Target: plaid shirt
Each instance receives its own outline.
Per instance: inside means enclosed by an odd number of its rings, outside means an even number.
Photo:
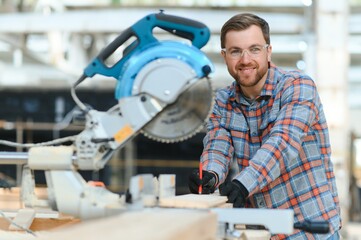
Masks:
[[[217,91],[216,102],[207,127],[207,133],[204,139],[204,148],[201,159],[205,170],[215,171],[219,175],[220,183],[224,181],[230,169],[232,160],[237,161],[240,172],[235,178],[241,182],[249,191],[249,206],[257,208],[270,208],[291,209],[295,212],[294,222],[301,222],[305,220],[327,220],[330,224],[330,235],[312,234],[297,230],[290,235],[273,235],[271,239],[326,239],[341,227],[339,202],[333,169],[333,165],[330,159],[331,152],[327,125],[323,109],[314,81],[309,77],[295,71],[285,71],[271,64],[263,90],[253,103],[247,102],[241,93],[240,89],[236,82],[224,89]]]

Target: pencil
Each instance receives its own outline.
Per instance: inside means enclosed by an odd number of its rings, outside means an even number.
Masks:
[[[202,162],[200,162],[199,165],[199,177],[201,181],[202,179]],[[202,182],[199,186],[198,193],[201,194],[202,194]]]

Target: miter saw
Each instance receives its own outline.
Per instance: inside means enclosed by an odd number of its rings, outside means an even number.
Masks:
[[[75,137],[73,146],[43,147],[35,147],[30,149],[28,162],[29,170],[24,172],[23,183],[25,203],[32,205],[37,201],[27,189],[32,189],[31,170],[45,170],[48,188],[49,200],[53,208],[57,209],[61,212],[73,215],[84,219],[105,216],[110,205],[119,207],[123,204],[118,194],[111,193],[104,188],[89,186],[76,170],[98,170],[103,168],[115,151],[140,132],[152,139],[164,142],[175,142],[187,139],[202,128],[212,108],[213,94],[210,81],[208,77],[214,70],[212,63],[200,49],[208,42],[210,35],[209,29],[202,23],[181,17],[169,15],[161,12],[146,16],[127,29],[104,49],[91,62],[85,69],[83,74],[73,86],[71,91],[74,101],[84,112],[86,116],[85,129]],[[77,96],[75,89],[80,83],[96,74],[114,78],[118,80],[115,91],[115,97],[118,101],[117,105],[105,112],[88,108]],[[153,35],[153,31],[156,27],[165,31],[181,41],[175,39],[160,41]],[[107,60],[120,51],[123,57],[110,66]]]

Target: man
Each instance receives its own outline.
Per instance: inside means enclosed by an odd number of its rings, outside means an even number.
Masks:
[[[204,149],[201,157],[203,178],[200,180],[198,171],[194,171],[190,176],[189,186],[192,193],[198,193],[198,186],[202,184],[203,194],[212,193],[219,187],[221,195],[227,196],[234,207],[272,208],[291,209],[295,212],[294,222],[301,222],[308,220],[325,220],[329,222],[330,234],[314,234],[296,230],[290,235],[274,235],[271,239],[338,239],[341,226],[339,203],[332,163],[330,159],[331,152],[327,125],[321,102],[314,82],[311,78],[296,71],[284,71],[271,62],[272,47],[270,43],[269,26],[265,20],[253,14],[239,14],[228,20],[221,29],[221,52],[230,74],[235,80],[231,85],[217,92],[215,105],[207,127],[207,133],[204,139]],[[233,160],[238,163],[239,173],[230,181],[225,181]]]

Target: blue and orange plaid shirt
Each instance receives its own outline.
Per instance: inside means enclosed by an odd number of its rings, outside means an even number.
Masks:
[[[330,234],[311,234],[296,229],[292,235],[273,235],[271,239],[326,239],[341,228],[340,209],[332,163],[330,159],[331,151],[328,129],[322,105],[314,82],[311,78],[296,71],[285,71],[271,64],[264,87],[259,96],[250,104],[242,94],[240,88],[236,82],[226,88],[217,91],[215,106],[207,126],[207,133],[204,139],[204,148],[201,158],[204,170],[214,171],[218,174],[220,184],[225,180],[234,160],[238,163],[239,171],[235,178],[243,184],[249,191],[248,201],[251,208],[268,208],[291,209],[295,212],[294,222],[300,222],[307,220],[327,220],[330,224]]]

